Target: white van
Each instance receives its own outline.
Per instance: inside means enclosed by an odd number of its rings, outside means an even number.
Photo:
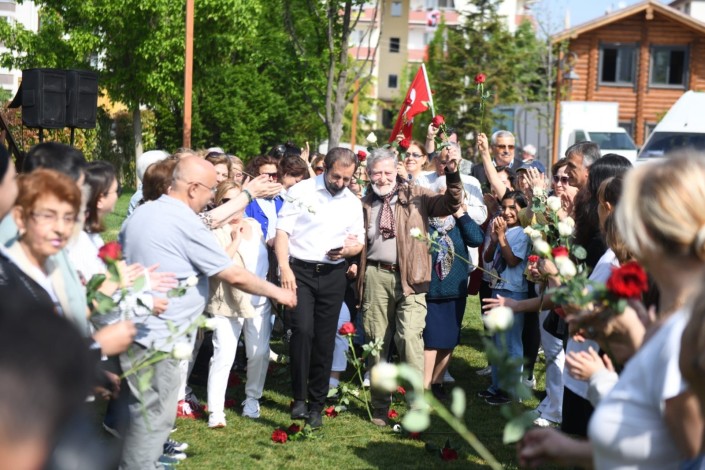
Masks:
[[[673,151],[689,149],[705,153],[705,118],[703,114],[705,107],[705,92],[688,91],[681,96],[657,125],[639,152],[637,163],[641,163],[653,158],[658,158]]]

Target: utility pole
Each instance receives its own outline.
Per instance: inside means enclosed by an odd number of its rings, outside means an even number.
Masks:
[[[192,83],[193,61],[193,44],[194,22],[194,0],[186,0],[186,18],[185,57],[184,86],[184,102],[183,125],[183,147],[187,148],[191,148],[191,129],[192,107]]]

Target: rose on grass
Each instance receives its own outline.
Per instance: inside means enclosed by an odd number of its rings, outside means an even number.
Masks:
[[[533,246],[535,253],[541,256],[547,256],[551,251],[550,245],[545,241],[541,239],[534,239],[533,242]]]
[[[360,149],[357,153],[358,161],[361,162],[365,161],[367,156],[367,153],[361,150]]]
[[[486,79],[486,75],[483,73],[479,73],[475,76],[474,81],[474,83],[477,85],[485,83]]]
[[[118,261],[122,259],[122,254],[121,245],[117,242],[113,241],[105,244],[99,249],[98,253],[98,257],[105,263]]]
[[[618,268],[613,268],[612,273],[606,284],[607,290],[618,297],[629,298],[637,298],[648,289],[648,279],[646,274],[642,267],[637,263],[632,261],[624,264]]]
[[[366,140],[367,142],[371,144],[373,144],[377,143],[377,139],[376,135],[372,132],[371,132],[367,135]]]
[[[436,128],[440,128],[441,125],[445,124],[444,116],[439,114],[435,116],[434,116],[432,120],[432,125]]]
[[[286,443],[288,438],[287,432],[281,429],[277,429],[273,431],[271,438],[273,442],[280,443]]]
[[[338,334],[342,336],[354,336],[356,333],[356,329],[353,323],[351,322],[347,322],[342,325],[338,331]]]
[[[552,249],[552,255],[554,258],[567,257],[569,256],[569,252],[567,248],[563,246],[559,246]]]
[[[511,308],[504,306],[499,306],[492,309],[484,316],[483,320],[486,327],[490,333],[494,333],[507,330],[513,323],[514,312]]]
[[[411,144],[411,141],[407,138],[405,138],[400,141],[399,145],[403,150],[407,150]]]
[[[176,359],[182,360],[191,359],[193,351],[193,347],[191,344],[182,342],[180,343],[176,343],[173,348],[172,352],[172,356]]]
[[[397,411],[393,409],[390,409],[388,412],[388,418],[394,420],[398,419],[399,415]]]
[[[441,449],[441,457],[443,461],[448,461],[457,460],[458,458],[458,454],[456,450],[449,447],[445,447]]]
[[[287,433],[290,434],[295,434],[301,431],[301,427],[298,425],[294,423],[292,424],[291,424],[287,430]]]
[[[332,418],[336,417],[338,414],[338,412],[336,411],[334,406],[330,406],[324,410],[325,415]]]
[[[562,206],[562,202],[560,198],[556,196],[549,196],[546,201],[546,205],[550,211],[554,212],[558,212],[561,208]]]

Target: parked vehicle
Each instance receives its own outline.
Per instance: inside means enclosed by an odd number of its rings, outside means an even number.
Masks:
[[[638,164],[649,159],[662,157],[669,153],[680,150],[693,150],[705,153],[705,120],[702,115],[705,104],[705,92],[688,91],[681,96],[656,126],[651,134],[647,139],[639,154]]]

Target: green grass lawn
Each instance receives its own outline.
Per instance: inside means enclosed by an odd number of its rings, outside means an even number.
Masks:
[[[285,366],[280,366],[268,376],[261,404],[261,418],[254,420],[240,416],[240,408],[226,411],[228,426],[223,429],[209,429],[205,420],[177,420],[177,429],[172,438],[189,443],[188,458],[179,467],[186,469],[278,468],[432,468],[440,467],[457,468],[486,468],[484,461],[437,416],[433,416],[431,427],[417,440],[395,433],[389,427],[380,429],[369,422],[364,407],[353,404],[349,410],[334,418],[324,417],[324,426],[317,434],[318,438],[281,444],[272,443],[271,432],[278,427],[287,428],[292,422],[289,416],[289,404],[291,400],[289,374]],[[467,395],[467,407],[464,418],[467,425],[506,468],[517,468],[515,447],[502,444],[502,432],[505,421],[498,408],[488,405],[475,394],[489,386],[489,377],[478,377],[474,371],[487,365],[482,348],[478,297],[469,297],[463,328],[461,345],[457,348],[449,370]],[[116,212],[108,221],[109,229],[105,235],[106,240],[115,239],[125,214],[130,193],[120,197]],[[449,437],[460,458],[454,462],[443,462],[438,455],[425,450],[426,443],[441,447]],[[244,398],[244,383],[228,390],[228,398],[234,398],[238,405]],[[544,364],[540,360],[536,366],[538,388],[544,390]],[[193,387],[202,402],[206,399],[205,387]],[[534,409],[539,403],[535,397],[522,405],[527,409]],[[282,352],[281,342],[273,341],[273,350]],[[405,405],[395,404],[394,408],[403,416]]]

